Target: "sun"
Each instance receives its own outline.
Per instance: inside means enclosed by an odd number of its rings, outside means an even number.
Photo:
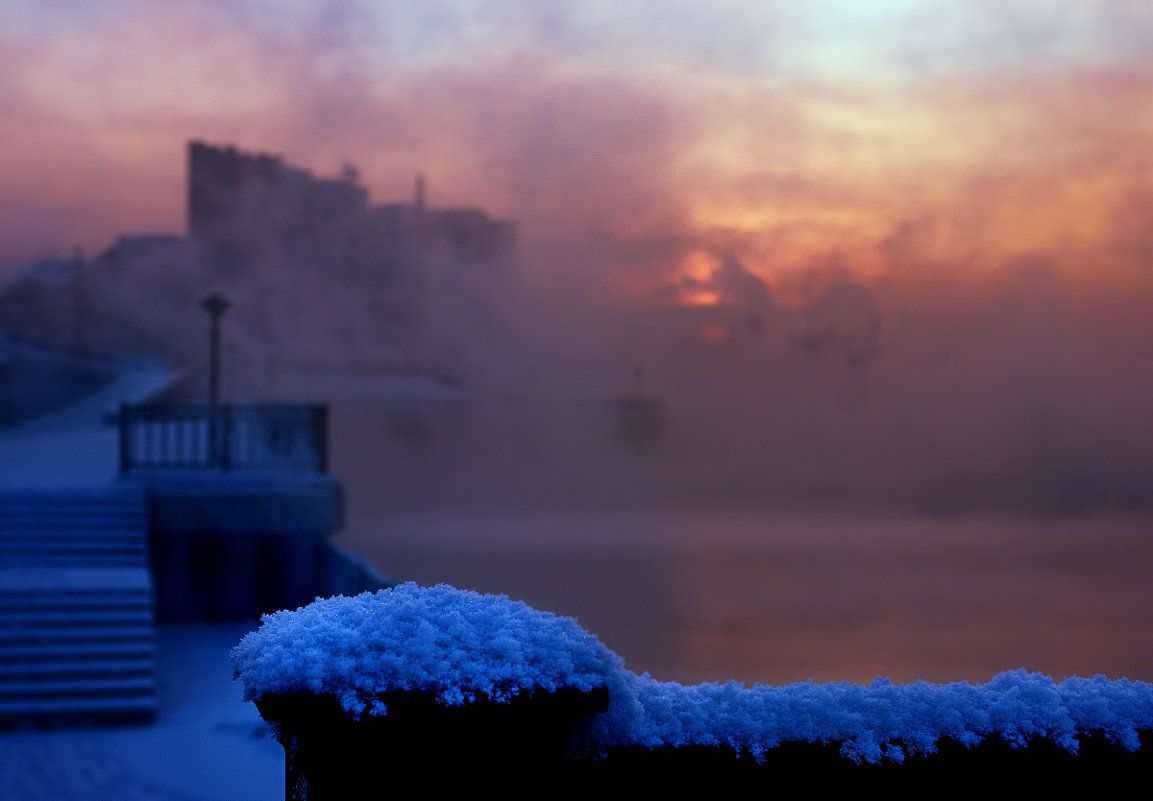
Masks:
[[[673,279],[678,293],[677,298],[679,304],[689,306],[716,306],[724,300],[723,260],[715,254],[704,250],[698,249],[690,252],[683,257],[678,265]]]

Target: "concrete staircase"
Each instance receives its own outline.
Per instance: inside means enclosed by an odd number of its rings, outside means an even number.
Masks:
[[[149,720],[155,712],[155,635],[152,584],[149,565],[147,516],[144,496],[137,487],[34,490],[0,490],[0,726],[69,721],[113,723]]]

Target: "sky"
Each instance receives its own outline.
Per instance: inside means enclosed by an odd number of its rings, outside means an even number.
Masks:
[[[803,301],[833,275],[872,283],[893,276],[982,277],[1027,260],[1083,282],[1121,284],[1145,273],[1153,251],[1153,61],[1153,6],[1143,0],[756,0],[629,2],[598,0],[245,1],[107,0],[0,0],[0,276],[42,256],[102,251],[122,232],[183,232],[185,150],[190,138],[273,153],[324,176],[353,163],[377,202],[408,198],[418,171],[426,173],[432,205],[476,205],[520,223],[524,240],[586,247],[617,290],[644,294],[661,280],[708,276],[724,256],[734,256],[785,300]]]
[[[492,443],[529,442],[535,461],[510,448],[479,447],[473,462],[450,449],[424,473],[400,462],[403,444],[342,462],[351,495],[392,503],[405,492],[438,505],[455,490],[425,479],[440,468],[466,501],[503,481],[517,497],[566,498],[574,473],[611,499],[619,486],[701,487],[721,498],[813,496],[819,506],[872,493],[951,514],[976,495],[993,507],[1075,511],[1107,505],[1153,509],[1153,370],[1153,146],[1153,3],[1145,0],[183,0],[0,0],[0,285],[33,258],[100,253],[124,233],[184,233],[186,145],[192,139],[269,153],[326,177],[354,164],[375,202],[408,200],[422,172],[431,206],[476,206],[519,223],[527,270],[560,282],[536,313],[525,347],[562,391],[601,389],[642,376],[671,397],[669,457],[607,464],[599,441],[524,415],[492,425]],[[626,321],[565,309],[573,285],[610,300],[698,302],[719,296],[719,277],[778,302],[823,313],[740,318],[731,341],[648,344]],[[365,441],[380,414],[333,414],[334,440]],[[872,297],[859,294],[820,295],[842,278],[870,287]]]

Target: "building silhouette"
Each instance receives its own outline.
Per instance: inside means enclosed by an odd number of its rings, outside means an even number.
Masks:
[[[258,392],[263,375],[306,364],[369,365],[395,371],[459,378],[464,368],[452,360],[461,321],[484,316],[483,305],[512,274],[517,256],[517,226],[474,208],[429,208],[422,176],[410,202],[373,204],[355,169],[347,165],[337,177],[318,177],[275,156],[193,141],[187,147],[187,221],[184,235],[129,234],[91,260],[75,259],[51,269],[32,270],[0,295],[0,326],[14,336],[55,347],[113,355],[151,354],[172,357],[198,368],[203,356],[200,298],[217,291],[235,301],[229,324],[247,382]]]

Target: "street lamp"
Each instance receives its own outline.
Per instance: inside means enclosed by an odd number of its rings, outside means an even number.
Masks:
[[[213,293],[201,301],[200,305],[208,314],[210,318],[209,339],[209,403],[214,406],[220,402],[220,320],[230,306],[229,301],[222,295],[218,293]]]
[[[227,434],[222,428],[220,419],[218,421],[220,394],[220,320],[230,305],[229,301],[220,293],[214,293],[201,300],[200,305],[210,316],[209,341],[209,400],[208,439],[210,464],[220,468],[227,468]]]

